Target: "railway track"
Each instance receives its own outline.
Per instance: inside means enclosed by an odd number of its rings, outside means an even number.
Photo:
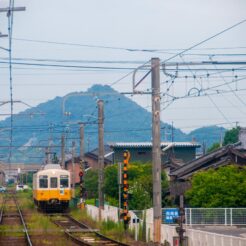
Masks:
[[[30,238],[28,232],[24,219],[23,215],[16,199],[13,193],[9,193],[4,196],[0,214],[0,224],[2,229],[0,235],[0,245],[8,246],[12,245],[17,246],[24,246],[29,245],[27,246],[32,246],[32,243]]]
[[[97,231],[99,230],[94,230],[90,228],[86,225],[76,220],[70,216],[66,214],[65,215],[61,215],[57,218],[52,218],[52,221],[57,225],[63,229],[67,237],[68,237],[74,242],[78,245],[82,245],[93,246],[97,245],[118,246],[127,246],[129,245],[114,240],[102,235]]]

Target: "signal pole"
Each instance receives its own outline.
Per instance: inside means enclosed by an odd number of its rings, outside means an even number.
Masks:
[[[104,208],[104,194],[103,189],[104,173],[104,104],[103,100],[98,100],[97,104],[98,108],[98,142],[99,146],[98,165],[98,184],[99,204],[99,220],[103,219],[102,218],[102,211]]]
[[[160,62],[159,58],[151,58],[151,69],[152,91],[152,162],[153,190],[153,217],[154,215],[153,222],[154,227],[153,233],[153,237],[155,245],[160,245],[161,241],[161,200],[162,202],[161,195],[161,164],[160,131]]]

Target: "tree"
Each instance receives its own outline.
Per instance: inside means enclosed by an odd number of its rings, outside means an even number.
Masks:
[[[135,162],[129,164],[128,170],[128,174],[129,192],[131,198],[129,200],[129,209],[143,209],[148,208],[152,206],[153,189],[152,180],[152,165],[149,163],[145,163]],[[104,189],[107,200],[116,201],[118,200],[118,179],[117,181],[118,173],[118,168],[116,164],[105,168],[105,172]],[[163,190],[162,194],[163,204],[167,204],[167,200],[165,194],[166,189],[167,191],[168,183],[167,178],[165,173],[163,170],[162,175],[162,190]]]
[[[153,188],[152,183],[152,165],[149,163],[144,163],[137,162],[129,164],[128,173],[129,193],[131,198],[129,200],[129,209],[143,209],[151,207],[152,205]],[[107,166],[104,170],[104,184],[103,188],[106,199],[111,205],[118,206],[119,191],[118,180],[118,168],[117,163],[113,165]],[[89,198],[97,198],[98,194],[98,170],[89,170],[86,174],[84,178],[84,182],[87,193]],[[167,204],[166,192],[168,188],[168,184],[167,177],[164,171],[161,173],[162,179],[162,196],[163,206]]]
[[[84,185],[86,190],[87,196],[87,198],[97,198],[98,196],[98,171],[96,170],[92,170],[92,169],[88,171],[87,172],[84,177]]]
[[[216,142],[217,143],[213,143],[213,145],[207,149],[208,154],[209,153],[220,148],[220,143]]]
[[[202,171],[197,173],[193,176],[191,181],[192,185],[191,189],[187,191],[185,195],[188,200],[189,204],[194,207],[246,207],[246,168],[240,168],[236,166],[230,165],[231,166],[221,167],[218,170],[210,169],[206,171]]]
[[[238,137],[240,129],[240,127],[235,127],[237,128],[232,128],[232,129],[225,132],[225,134],[223,144],[224,146],[228,144],[232,144],[238,142]]]

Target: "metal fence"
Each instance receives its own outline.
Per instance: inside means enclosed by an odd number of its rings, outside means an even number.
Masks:
[[[246,225],[246,208],[186,208],[185,211],[185,224],[188,225],[224,225],[228,226],[239,225]],[[179,209],[177,208],[163,208],[162,213],[162,223],[165,224],[175,224],[175,220],[179,215]]]
[[[185,223],[188,225],[223,225],[227,226],[240,225],[246,225],[246,208],[186,208],[185,211]]]

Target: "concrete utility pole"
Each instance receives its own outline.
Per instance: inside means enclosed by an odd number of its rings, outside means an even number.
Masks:
[[[61,142],[61,167],[65,169],[65,139],[63,134],[62,133]]]
[[[72,197],[75,198],[75,141],[73,141],[72,144]]]
[[[80,125],[80,158],[84,165],[84,126],[84,125],[82,122]],[[84,170],[85,168],[83,165]]]
[[[48,164],[51,164],[52,163],[51,156],[51,139],[50,137],[48,143],[48,147],[47,160]]]
[[[161,200],[162,202],[161,195],[161,158],[160,135],[160,62],[159,58],[151,58],[151,66],[152,88],[152,164],[153,186],[153,211],[154,219],[153,223],[154,227],[153,234],[154,243],[160,246],[161,240]]]
[[[82,123],[80,123],[80,170],[79,174],[80,178],[80,208],[84,208],[85,203],[85,188],[83,186],[83,176],[85,173],[85,167],[84,150],[84,124]]]
[[[102,216],[102,211],[100,211],[104,209],[104,194],[103,190],[104,172],[104,104],[103,100],[98,100],[97,104],[98,108],[98,143],[99,147],[98,162],[98,184],[99,204],[99,220],[101,220]]]

